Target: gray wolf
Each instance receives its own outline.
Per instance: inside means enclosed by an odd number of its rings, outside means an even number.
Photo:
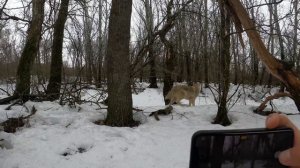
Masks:
[[[195,106],[195,100],[199,94],[201,88],[201,84],[197,83],[194,83],[192,86],[180,85],[173,86],[173,87],[168,93],[165,98],[166,100],[170,100],[169,106],[173,104],[175,102],[178,104],[180,104],[180,102],[182,99],[186,99],[189,100],[189,106]]]

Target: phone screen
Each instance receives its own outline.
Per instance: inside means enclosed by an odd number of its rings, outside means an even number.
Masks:
[[[190,168],[282,168],[287,167],[280,164],[277,157],[279,152],[287,149],[293,146],[293,132],[289,129],[272,130],[260,129],[253,130],[245,130],[211,131],[204,131],[195,133],[192,139],[192,143],[190,163]]]

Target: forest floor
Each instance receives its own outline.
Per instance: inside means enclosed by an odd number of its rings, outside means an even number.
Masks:
[[[187,168],[189,164],[191,138],[194,132],[202,130],[258,128],[265,127],[265,116],[263,116],[253,113],[253,109],[259,106],[265,94],[269,95],[269,90],[262,87],[255,87],[256,92],[252,92],[253,88],[246,86],[237,88],[232,85],[230,95],[237,90],[236,94],[233,97],[229,106],[229,116],[232,122],[230,126],[224,127],[220,125],[211,124],[212,120],[216,116],[217,108],[213,95],[209,89],[204,89],[197,99],[195,107],[188,107],[188,100],[182,100],[183,106],[178,105],[174,105],[173,113],[166,116],[159,116],[160,121],[155,120],[153,117],[149,117],[149,113],[165,107],[162,94],[162,87],[155,89],[147,89],[138,94],[133,94],[133,106],[144,111],[134,113],[135,118],[139,118],[143,123],[137,127],[131,128],[122,128],[99,125],[94,124],[94,121],[105,118],[106,114],[106,109],[101,109],[97,105],[89,103],[82,104],[71,107],[67,105],[61,106],[56,102],[28,102],[24,105],[30,110],[33,106],[37,109],[37,113],[30,117],[29,121],[15,133],[10,133],[0,132],[0,139],[4,139],[11,144],[11,149],[0,149],[0,168],[168,168]],[[4,109],[9,105],[2,105],[0,108],[0,122],[6,121],[8,117],[16,117],[28,115],[28,110],[23,106],[13,106],[10,111]],[[292,100],[288,98],[281,98],[273,101],[273,109],[285,113],[291,113],[298,114],[297,108]],[[92,90],[85,90],[83,98],[88,100],[96,92]],[[293,115],[289,118],[300,127],[300,115]],[[270,93],[275,93],[279,88],[273,88]],[[267,110],[272,108],[269,104]],[[101,108],[106,107],[102,105]]]

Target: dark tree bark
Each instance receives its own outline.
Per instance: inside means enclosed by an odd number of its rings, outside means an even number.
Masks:
[[[229,37],[230,31],[230,19],[228,11],[225,10],[225,0],[220,0],[219,3],[220,11],[221,15],[220,36],[220,73],[220,87],[220,96],[218,106],[218,111],[217,115],[214,120],[213,124],[220,124],[224,126],[230,125],[232,123],[231,122],[228,117],[227,100],[227,96],[229,91],[229,87],[230,81],[229,82],[230,74],[230,35]]]
[[[108,43],[107,50],[107,66],[108,88],[108,108],[107,117],[105,123],[111,126],[132,126],[134,122],[132,112],[132,95],[131,90],[130,67],[129,51],[130,31],[130,23],[132,8],[132,0],[112,0],[112,5],[110,14],[109,25]]]
[[[59,98],[60,94],[60,90],[62,78],[62,68],[63,64],[62,59],[62,53],[63,43],[64,31],[65,23],[67,19],[68,13],[69,0],[63,0],[62,2],[61,0],[61,5],[59,10],[58,17],[54,25],[54,32],[52,50],[51,64],[50,75],[49,83],[47,87],[47,94],[51,100],[54,100]]]
[[[31,82],[30,82],[32,66],[35,58],[36,58],[39,48],[39,43],[41,39],[42,25],[44,18],[44,6],[45,0],[33,0],[32,3],[32,19],[29,26],[28,33],[26,41],[19,63],[16,76],[17,79],[16,84],[16,88],[14,94],[16,96],[21,97],[24,101],[28,100],[28,96],[30,93],[30,86]]]

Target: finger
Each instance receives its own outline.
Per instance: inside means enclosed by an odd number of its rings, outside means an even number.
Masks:
[[[294,147],[287,150],[283,151],[279,154],[279,160],[281,164],[289,166],[300,166],[300,153],[299,149],[297,149]]]
[[[294,147],[280,153],[279,158],[280,163],[284,164],[282,165],[293,166],[300,166],[300,158],[299,160],[300,154],[300,132],[296,126],[290,121],[286,115],[278,114],[276,113],[269,116],[268,117],[266,121],[266,127],[271,129],[279,127],[285,127],[293,129],[294,135]]]
[[[285,127],[293,129],[297,129],[297,127],[288,119],[286,115],[276,113],[272,113],[274,114],[269,115],[266,121],[266,127],[272,129],[280,127]]]
[[[298,147],[300,151],[300,132],[298,128],[291,122],[287,116],[282,114],[275,113],[270,115],[269,115],[266,121],[266,127],[270,129],[272,129],[280,127],[285,127],[293,129],[294,135],[294,146]]]

